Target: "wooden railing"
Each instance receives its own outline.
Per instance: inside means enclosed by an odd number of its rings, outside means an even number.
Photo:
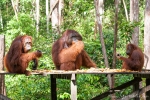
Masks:
[[[136,71],[132,71],[117,69],[107,69],[99,68],[97,69],[88,69],[72,71],[53,70],[36,70],[31,72],[31,75],[40,75],[49,76],[50,74],[51,82],[51,99],[53,100],[57,100],[57,93],[56,89],[57,85],[56,83],[56,79],[69,79],[70,81],[71,96],[71,100],[77,100],[77,80],[76,75],[81,74],[100,74],[98,75],[107,74],[105,75],[109,74],[113,75],[116,74],[127,75],[131,75],[131,73],[134,77],[134,79],[122,84],[122,85],[116,87],[107,91],[106,92],[99,95],[91,99],[92,100],[101,100],[106,97],[114,93],[119,92],[124,89],[130,86],[133,86],[134,88],[133,92],[130,94],[121,98],[117,98],[116,100],[128,100],[132,98],[134,98],[136,100],[140,100],[140,95],[144,93],[146,93],[146,99],[144,100],[150,100],[150,71],[148,70],[143,70],[140,72]],[[142,78],[146,78],[146,86],[141,88],[140,86],[139,88],[139,84],[142,80]],[[10,73],[3,71],[1,71],[0,74],[16,74],[14,73]],[[117,80],[116,81],[117,83]]]

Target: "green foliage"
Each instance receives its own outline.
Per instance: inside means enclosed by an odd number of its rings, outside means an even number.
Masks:
[[[138,22],[134,22],[126,21],[126,19],[121,19],[123,20],[119,20],[118,24],[119,22],[119,28],[118,26],[119,31],[118,29],[119,35],[120,37],[118,38],[123,39],[123,38],[128,42],[131,40],[133,31],[134,28],[140,25],[140,23]]]
[[[38,76],[34,75],[27,77],[23,75],[6,75],[5,79],[6,85],[7,96],[13,100],[36,100],[34,99],[39,100],[49,100],[50,98],[50,93],[49,84],[45,84],[48,83],[49,83],[49,77]]]
[[[40,2],[40,26],[39,24],[40,30],[37,36],[34,17],[34,13],[35,5],[33,5],[33,0],[20,0],[20,6],[18,16],[18,21],[14,15],[13,9],[11,3],[11,1],[7,0],[0,0],[0,9],[2,14],[3,22],[3,29],[0,25],[0,34],[4,34],[6,42],[6,53],[9,48],[12,41],[16,36],[24,34],[31,35],[33,38],[33,46],[32,51],[41,50],[43,54],[43,57],[39,59],[39,63],[38,70],[45,69],[49,70],[55,68],[52,60],[51,51],[52,46],[53,42],[61,36],[61,34],[57,34],[53,33],[51,27],[51,23],[49,23],[50,28],[49,35],[46,31],[46,26],[45,1]],[[64,22],[61,28],[62,32],[67,29],[73,29],[78,31],[82,35],[85,46],[85,49],[91,58],[97,65],[100,68],[105,68],[104,60],[102,52],[102,48],[100,42],[99,35],[96,28],[95,20],[95,16],[94,1],[92,0],[64,0],[65,5],[63,11]],[[44,77],[39,75],[32,75],[27,77],[23,75],[6,75],[5,79],[6,81],[6,90],[8,97],[14,100],[50,100],[50,81],[49,76]],[[106,75],[99,75],[81,74],[77,76],[78,92],[78,100],[88,100],[95,96],[96,96],[108,90],[109,89],[108,82]],[[125,46],[130,39],[133,31],[133,27],[140,26],[140,32],[141,30],[140,39],[140,46],[142,46],[143,34],[144,30],[143,17],[144,6],[143,1],[140,1],[140,22],[135,22],[131,23],[124,18],[125,14],[122,3],[120,6],[119,12],[118,27],[118,35],[117,50],[121,55],[125,56]],[[114,1],[105,0],[104,5],[105,3],[104,9],[105,7],[103,18],[103,35],[105,42],[107,53],[108,58],[110,66],[112,65],[112,61],[114,32]],[[70,100],[70,81],[68,80],[57,79],[57,98],[60,100]],[[115,75],[116,83],[116,87],[134,78],[130,75]],[[131,87],[117,93],[117,97],[121,97],[128,94],[132,91]],[[117,60],[116,68],[121,68],[122,62]],[[29,66],[28,70],[31,70],[32,66],[32,61]],[[127,4],[127,8],[129,11],[129,2],[125,0]],[[106,98],[103,100],[110,100],[110,97]]]
[[[18,35],[22,35],[26,33],[29,35],[34,35],[35,33],[35,29],[34,22],[30,17],[30,15],[24,13],[20,13],[18,16],[18,18],[17,20],[15,16],[14,15],[13,19],[8,22],[7,31],[7,33],[6,34],[15,36],[16,37]]]
[[[60,99],[58,100],[72,100],[70,98],[70,94],[65,92],[62,94],[60,94],[58,98]]]
[[[98,94],[102,93],[107,90],[108,90],[108,87],[107,80],[104,82],[103,78],[104,78],[103,75],[92,75],[84,74],[82,75],[78,75],[77,80],[78,88],[78,92],[81,94],[78,94],[78,99],[81,100],[89,100],[93,97],[98,95]],[[102,82],[101,80],[103,80],[103,81],[105,84],[101,83]],[[101,89],[102,88],[104,89]]]

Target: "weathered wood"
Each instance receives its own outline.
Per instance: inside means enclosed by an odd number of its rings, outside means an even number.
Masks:
[[[149,91],[150,89],[150,85],[144,87],[140,89],[139,89],[128,95],[120,99],[116,99],[119,100],[129,100],[133,98],[139,98],[139,100],[140,100],[139,96],[145,92]],[[150,99],[146,99],[149,100],[150,100]],[[148,97],[148,96],[147,95],[147,97]]]
[[[149,89],[146,93],[146,100],[150,100],[150,91]],[[147,78],[146,81],[146,86],[150,86],[150,78]]]
[[[82,70],[70,71],[54,70],[40,70],[32,71],[31,74],[36,75],[43,75],[43,73],[46,73],[48,76],[50,73],[51,81],[51,100],[57,100],[56,83],[56,78],[70,79],[69,78],[70,76],[71,84],[71,100],[77,100],[77,90],[76,77],[74,77],[78,74],[111,74],[109,73],[118,74],[132,74],[139,75],[141,74],[146,75],[150,75],[150,71],[148,70],[143,71],[139,72],[133,71],[126,71],[128,72],[123,71],[123,72],[117,70],[119,69],[115,69],[118,71],[110,70],[112,69],[108,70],[98,69],[96,71],[94,70]],[[118,92],[125,88],[130,86],[133,85],[138,84],[141,80],[141,78],[136,78],[119,86],[115,88],[113,88],[106,92],[93,98],[92,100],[101,100],[103,98],[107,97],[107,96],[116,92]],[[0,74],[17,74],[15,73],[9,73],[4,71],[0,71]],[[147,79],[147,83],[148,86],[150,83],[149,84],[148,82],[150,82],[150,79]],[[150,93],[147,92],[147,97],[149,96],[150,98]],[[143,89],[142,92],[140,93],[143,93]],[[150,100],[150,99],[146,99],[149,100]],[[133,97],[132,95],[131,97]]]
[[[7,97],[2,94],[0,94],[0,100],[11,100],[11,99]]]
[[[53,77],[53,74],[50,75],[51,83],[51,100],[57,100],[57,96],[56,87],[56,78]]]
[[[71,77],[71,100],[77,100],[77,89],[76,78],[76,74],[72,74]]]
[[[53,75],[54,78],[63,79],[69,79],[70,81],[71,77],[71,74],[56,74],[58,75]]]
[[[43,73],[48,74],[108,74],[106,75],[111,74],[134,74],[137,75],[135,74],[139,75],[141,74],[142,75],[146,75],[146,73],[149,77],[150,75],[150,70],[144,70],[140,72],[136,71],[132,71],[121,69],[114,69],[102,68],[98,68],[96,69],[86,69],[71,71],[57,70],[33,70],[31,74],[38,74],[39,76],[39,74],[43,75]],[[6,73],[4,72],[0,72],[0,74]]]
[[[115,69],[101,68],[97,68],[95,69],[85,69],[72,71],[56,70],[33,70],[31,71],[31,75],[42,75],[46,76],[50,74],[56,75],[57,78],[57,74],[59,78],[60,76],[63,77],[66,73],[66,75],[70,80],[71,76],[70,79],[68,76],[72,74],[108,74],[106,75],[111,74],[111,75],[114,74],[133,74],[135,78],[136,77],[142,77],[141,75],[145,76],[150,77],[150,70],[143,70],[140,72],[136,71],[132,71],[121,69]],[[6,71],[1,71],[0,69],[0,75],[7,74],[18,74],[16,73],[10,73]],[[23,73],[22,75],[24,75]]]
[[[111,94],[119,91],[125,88],[140,82],[142,80],[138,78],[139,79],[134,79],[117,87],[113,89],[111,89],[108,91],[104,93],[102,93],[102,94],[95,97],[90,100],[100,100],[105,97],[106,97]]]
[[[5,47],[4,42],[5,42],[4,39],[4,35],[0,35],[0,71],[4,70],[3,58],[4,56]],[[0,75],[0,94],[6,95],[5,86],[5,77],[4,79],[5,76],[4,75]]]
[[[150,74],[135,74],[132,76],[136,77],[149,78],[150,78]]]

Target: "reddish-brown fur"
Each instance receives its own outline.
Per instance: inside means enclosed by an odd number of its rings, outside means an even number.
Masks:
[[[133,44],[128,44],[126,47],[126,52],[129,57],[127,58],[120,56],[118,56],[119,59],[123,61],[122,69],[124,69],[136,71],[141,71],[143,67],[144,63],[144,55],[141,49],[137,46]]]
[[[23,74],[30,75],[30,71],[26,70],[26,67],[27,69],[29,63],[31,60],[35,60],[35,61],[37,65],[37,59],[42,56],[42,53],[40,51],[30,52],[29,54],[29,49],[28,51],[25,47],[25,39],[29,39],[27,40],[31,42],[31,45],[29,46],[32,46],[32,38],[31,36],[23,35],[24,36],[19,36],[17,37],[13,40],[8,52],[5,56],[4,59],[4,65],[8,71],[8,72],[15,73],[19,73]],[[37,66],[36,64],[35,68]]]
[[[80,69],[81,65],[82,66],[89,68],[92,67],[96,67],[96,65],[90,58],[84,49],[84,42],[83,44],[81,35],[77,32],[73,30],[66,30],[60,38],[53,44],[52,51],[52,55],[53,61],[56,67],[56,69],[61,70],[73,70]],[[69,44],[69,38],[68,40],[70,34],[76,35],[77,37],[81,39],[81,40],[80,40],[76,42],[72,42],[72,44],[66,47],[67,43]]]

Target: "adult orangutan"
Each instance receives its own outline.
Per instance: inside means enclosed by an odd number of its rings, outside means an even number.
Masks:
[[[26,70],[26,69],[28,66],[29,62],[33,60],[34,61],[33,70],[35,70],[37,68],[38,64],[38,58],[42,56],[42,52],[38,50],[34,52],[30,52],[29,54],[30,49],[31,51],[32,43],[32,37],[27,35],[22,35],[24,36],[19,36],[17,37],[13,40],[8,52],[5,56],[4,59],[4,65],[8,71],[9,72],[14,73],[18,73],[28,75],[30,75],[30,71]]]
[[[130,43],[130,45],[129,43],[126,47],[126,53],[128,56],[128,58],[122,57],[121,55],[117,54],[117,58],[123,61],[122,69],[123,68],[124,69],[136,71],[141,71],[143,67],[144,63],[144,55],[142,51],[139,47],[135,45]]]
[[[56,67],[56,69],[61,70],[73,70],[80,69],[81,65],[82,66],[89,68],[93,67],[96,68],[96,64],[91,60],[87,53],[84,49],[84,43],[82,42],[82,38],[80,34],[77,31],[73,30],[66,30],[60,38],[53,44],[52,49],[52,58],[54,63]]]

